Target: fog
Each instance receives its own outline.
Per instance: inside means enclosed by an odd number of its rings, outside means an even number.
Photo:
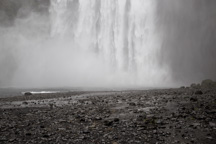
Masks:
[[[0,0],[0,87],[134,87],[174,87],[200,81],[207,78],[216,79],[216,40],[216,2],[213,0],[190,0],[186,1],[180,0],[173,1],[169,0],[103,0],[94,0],[90,1],[82,0],[16,0]]]

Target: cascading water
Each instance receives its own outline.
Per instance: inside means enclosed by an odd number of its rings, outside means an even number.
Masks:
[[[151,0],[87,0],[51,0],[50,14],[51,18],[51,36],[55,39],[60,39],[65,43],[70,42],[71,46],[71,49],[78,49],[95,57],[96,57],[96,61],[100,61],[103,64],[102,73],[106,73],[107,80],[114,83],[117,80],[119,84],[132,85],[153,85],[161,83],[167,75],[167,69],[159,66],[157,56],[160,52],[160,47],[161,43],[156,28],[155,2]],[[94,65],[94,63],[87,63],[90,65]],[[78,60],[76,64],[80,64]],[[84,57],[81,54],[80,57]]]
[[[68,41],[72,42],[71,45],[71,49],[79,49],[86,52],[87,51],[89,55],[93,55],[102,63],[103,67],[102,69],[107,69],[102,73],[106,73],[109,75],[103,75],[108,77],[109,81],[115,83],[115,81],[120,84],[131,85],[137,85],[148,86],[158,84],[162,82],[166,76],[168,70],[159,66],[157,56],[160,52],[160,47],[161,43],[155,25],[156,21],[155,8],[155,1],[149,0],[70,0],[51,0],[50,14],[51,16],[51,34],[53,38],[61,39],[64,43]],[[94,63],[89,63],[89,65],[94,65]],[[75,44],[77,48],[73,48]],[[80,64],[78,60],[76,64]],[[81,54],[80,57],[84,57]]]
[[[4,86],[25,87],[90,87],[148,87],[169,86],[166,84],[171,84],[169,78],[169,68],[159,62],[161,47],[160,33],[158,32],[156,24],[157,20],[156,7],[157,1],[153,0],[51,0],[46,5],[44,12],[40,12],[40,8],[44,6],[42,2],[38,7],[38,11],[32,10],[24,5],[17,15],[11,27],[0,29],[0,32],[4,32],[0,40],[3,44],[4,49],[10,54],[10,61],[3,57],[3,66],[6,66],[9,61],[15,66],[11,68],[6,68],[5,72],[6,78],[0,84]],[[7,72],[11,73],[7,77]],[[32,4],[33,9],[36,6]]]
[[[215,9],[215,2],[203,2],[203,0],[179,1],[166,0],[162,1],[158,0],[30,0],[1,0],[0,5],[0,87],[79,87],[97,86],[101,87],[112,86],[123,86],[134,87],[139,86],[143,87],[150,86],[177,86],[194,82],[198,82],[206,78],[214,79],[216,70],[214,66],[215,62],[215,50],[213,50],[215,43],[215,23],[214,19]]]

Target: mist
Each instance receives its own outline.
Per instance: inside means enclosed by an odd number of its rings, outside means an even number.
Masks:
[[[215,79],[216,75],[216,58],[215,25],[216,3],[212,0],[207,1],[201,0],[195,0],[185,1],[179,0],[175,1],[167,0],[144,0],[110,0],[106,1],[98,0],[87,1],[83,0],[34,0],[30,1],[26,0],[0,0],[0,87],[173,87],[193,82],[197,82],[203,79],[210,78]]]
[[[206,0],[179,0],[175,1],[169,0],[158,1],[157,12],[158,10],[158,30],[160,31],[163,42],[162,41],[161,49],[160,60],[162,64],[168,64],[170,69],[170,73],[172,77],[173,81],[177,81],[185,84],[189,84],[193,82],[199,82],[207,78],[215,80],[216,78],[216,26],[216,1],[212,0],[204,1]]]

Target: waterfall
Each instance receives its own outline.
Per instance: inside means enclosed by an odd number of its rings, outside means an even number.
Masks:
[[[155,13],[156,5],[154,0],[79,0],[51,0],[50,10],[51,30],[50,34],[53,39],[57,39],[65,43],[69,43],[67,46],[71,49],[78,49],[83,52],[79,53],[79,57],[83,57],[83,53],[87,53],[93,57],[96,57],[96,61],[100,61],[103,65],[104,73],[107,73],[112,76],[107,79],[112,82],[116,81],[116,77],[122,84],[126,83],[130,85],[156,85],[163,82],[167,75],[167,68],[164,66],[160,66],[158,56],[160,53],[160,45],[161,47],[160,35],[156,29],[156,15]],[[88,66],[94,65],[96,63],[90,61],[87,58],[83,60],[89,61]],[[78,60],[76,64],[80,64]]]
[[[63,87],[67,86],[71,87],[100,86],[102,87],[111,86],[145,87],[150,86],[178,86],[200,81],[207,78],[214,79],[215,75],[215,34],[215,23],[214,19],[215,11],[215,2],[203,2],[203,0],[180,1],[166,0],[162,1],[158,0],[34,0],[30,1],[26,0],[1,0],[0,5],[0,67],[1,71],[0,76],[0,87]]]

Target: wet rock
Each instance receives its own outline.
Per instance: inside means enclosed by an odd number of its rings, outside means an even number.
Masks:
[[[66,129],[64,128],[58,128],[59,131],[66,131]]]
[[[156,120],[156,124],[161,125],[165,124],[164,123],[163,120],[159,119],[160,120]]]
[[[144,121],[146,119],[146,115],[138,115],[136,119],[136,121]]]
[[[200,90],[198,90],[194,92],[196,93],[194,94],[198,95],[202,95],[204,93]]]
[[[25,101],[23,102],[22,103],[22,104],[27,105],[29,103]]]
[[[153,130],[153,134],[157,134],[157,130]]]
[[[62,123],[68,122],[67,121],[63,119],[59,119],[60,120],[57,122]]]
[[[87,129],[84,129],[83,132],[85,134],[87,134],[91,132]]]
[[[114,121],[115,122],[119,122],[119,118],[114,118],[113,122]]]
[[[216,124],[212,122],[209,122],[209,126],[212,127],[216,127]]]
[[[27,131],[26,136],[31,136],[33,134],[30,132],[28,132]]]
[[[0,142],[7,141],[7,138],[5,137],[0,137]]]
[[[193,97],[189,99],[191,100],[189,101],[193,102],[197,102],[199,100],[197,98]]]
[[[86,137],[81,135],[80,137],[79,135],[79,139],[80,139],[84,140]]]
[[[207,105],[206,107],[205,105],[205,109],[208,110],[211,108]]]
[[[24,95],[27,96],[34,95],[30,92],[25,92]]]
[[[211,114],[216,114],[216,109],[212,109],[214,110],[207,110],[206,113]]]
[[[100,117],[95,117],[95,120],[102,120],[102,118]]]
[[[196,129],[197,128],[202,124],[199,123],[194,123],[190,126]]]
[[[195,89],[199,89],[201,87],[200,84],[197,84],[193,83],[193,85],[192,83],[190,87]]]
[[[54,108],[54,104],[52,103],[49,104],[49,105],[52,110]]]
[[[85,122],[86,121],[85,118],[80,118],[80,122]]]
[[[216,82],[209,79],[205,79],[207,80],[203,80],[201,84],[202,89],[203,88],[210,89],[216,88]]]
[[[47,138],[51,137],[47,134],[43,135],[43,138]]]
[[[206,138],[210,140],[214,139],[210,136],[206,137]]]
[[[131,106],[135,106],[137,105],[133,102],[130,102],[129,105]]]
[[[105,120],[104,123],[105,126],[112,126],[113,122],[114,121],[109,120]]]
[[[16,140],[15,138],[11,138],[10,140],[9,138],[9,142],[12,142]]]

